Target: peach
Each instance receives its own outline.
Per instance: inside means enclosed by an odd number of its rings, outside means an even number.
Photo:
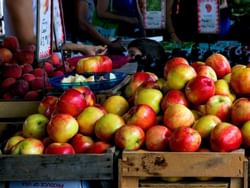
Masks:
[[[20,78],[22,75],[22,69],[19,65],[15,64],[5,64],[4,68],[3,66],[3,71],[2,76],[6,78],[10,77],[15,78]]]
[[[33,75],[34,73],[35,77],[42,77],[47,75],[47,74],[44,70],[43,68],[36,68],[33,70]]]
[[[31,81],[31,89],[34,90],[44,89],[45,84],[45,80],[41,77],[39,77],[35,78],[35,79]]]
[[[53,72],[54,68],[52,64],[48,62],[45,62],[44,64],[44,68],[47,73]]]
[[[32,91],[28,91],[24,96],[24,99],[29,100],[34,100],[39,98],[40,94],[38,91],[36,91],[30,90]]]
[[[53,72],[52,76],[63,76],[64,74],[64,72],[59,70],[58,70],[54,72]]]
[[[13,57],[13,53],[7,48],[2,48],[4,47],[0,48],[0,62],[1,64],[10,63]]]
[[[8,91],[4,93],[3,92],[2,98],[5,100],[12,100],[13,99],[13,95],[9,92]]]
[[[19,63],[19,64],[23,64],[27,63],[28,64],[33,64],[35,57],[34,52],[31,51],[26,49],[22,49],[18,51],[17,51],[15,55],[15,57]]]
[[[26,74],[22,74],[24,75],[22,76],[24,80],[28,81],[29,82],[30,82],[36,78],[33,74],[29,73],[24,73]]]
[[[18,79],[14,85],[13,83],[13,86],[11,88],[11,93],[16,96],[24,96],[29,90],[29,84],[26,80],[20,79],[19,80]]]
[[[12,52],[16,52],[20,47],[19,42],[16,36],[6,36],[3,41],[3,47],[4,47],[12,51]]]
[[[10,78],[6,78],[6,79],[2,81],[4,82],[2,82],[0,87],[3,89],[7,89],[11,87],[10,86],[14,84],[16,81],[16,79],[11,77]]]
[[[51,59],[50,60],[53,65],[57,65],[61,64],[60,61],[60,60],[59,56],[55,53],[54,52],[51,56]]]
[[[33,70],[33,66],[30,64],[25,63],[24,65],[23,63],[22,67],[21,65],[23,73],[31,73]]]

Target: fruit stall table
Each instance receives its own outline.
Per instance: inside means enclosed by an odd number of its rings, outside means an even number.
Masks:
[[[248,188],[248,163],[245,157],[244,149],[240,149],[232,152],[163,152],[135,151],[124,151],[118,164],[119,172],[118,182],[119,180],[119,188],[137,188],[148,187],[152,188],[156,187],[167,188],[191,188],[202,187],[207,188],[211,187],[218,188],[239,188]],[[185,178],[189,177],[218,178],[225,178],[225,180],[218,182],[211,180],[207,181],[185,182],[167,183],[163,181],[158,181],[142,180],[140,179],[155,178],[157,177],[164,178],[168,177]]]

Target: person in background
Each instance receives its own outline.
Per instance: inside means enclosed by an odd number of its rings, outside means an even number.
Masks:
[[[164,48],[163,47],[160,43],[154,40],[146,38],[140,38],[138,39],[132,40],[128,45],[128,52],[129,60],[130,62],[134,61],[138,63],[138,71],[146,71],[153,72],[160,77],[164,76],[163,75],[163,69],[167,59]]]
[[[145,0],[97,0],[96,5],[97,16],[101,19],[109,20],[115,23],[118,23],[117,35],[121,36],[136,37],[145,37],[146,35],[143,22],[143,12],[145,9]]]
[[[119,41],[113,42],[101,35],[92,24],[92,18],[95,11],[95,5],[93,0],[74,0],[70,1],[68,0],[64,0],[62,1],[64,16],[66,32],[68,40],[70,40],[76,42],[90,43],[96,45],[105,45],[111,51],[116,53],[120,53],[124,51],[124,49],[120,43]]]
[[[37,1],[35,0],[4,0],[4,14],[5,26],[6,36],[12,35],[17,37],[19,41],[20,45],[21,48],[31,44],[36,44],[36,19]],[[90,45],[78,44],[70,42],[71,43],[66,43],[63,47],[64,50],[68,50],[77,51],[87,55],[94,55],[98,53],[102,53],[101,54],[106,52],[106,47],[101,45],[97,46]]]

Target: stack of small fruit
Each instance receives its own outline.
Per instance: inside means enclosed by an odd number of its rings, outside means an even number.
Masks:
[[[61,60],[57,54],[53,53],[50,59],[46,62],[37,63],[35,60],[35,45],[29,45],[24,48],[20,48],[19,42],[15,36],[7,36],[3,41],[0,47],[0,79],[1,77],[0,86],[1,91],[0,94],[0,98],[5,100],[20,99],[34,100],[32,99],[41,99],[43,91],[48,85],[48,77],[62,75],[66,72],[71,72],[71,68],[68,66],[64,66]]]
[[[2,152],[14,154],[40,154],[44,153],[51,154],[66,154],[91,152],[98,153],[104,152],[109,147],[115,145],[118,149],[133,150],[143,149],[154,151],[194,152],[201,151],[229,152],[243,147],[250,148],[250,68],[239,64],[231,67],[229,62],[223,55],[215,53],[202,62],[193,62],[189,64],[186,59],[179,57],[172,58],[164,65],[164,78],[158,78],[154,73],[146,72],[138,72],[133,75],[129,83],[125,86],[123,95],[117,95],[107,96],[103,103],[98,104],[94,93],[87,87],[82,86],[65,90],[61,97],[47,96],[41,101],[37,114],[30,115],[23,124],[21,132],[17,135],[8,139]]]

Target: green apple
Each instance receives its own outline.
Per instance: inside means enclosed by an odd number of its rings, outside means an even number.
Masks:
[[[11,152],[11,154],[17,155],[36,154],[43,154],[44,149],[44,145],[42,141],[38,139],[34,138],[26,138],[16,144],[12,149]]]
[[[129,108],[129,104],[127,100],[126,101],[125,97],[118,95],[114,95],[109,97],[104,101],[103,105],[107,112],[109,113],[113,113],[121,116],[122,115],[127,112]]]
[[[151,88],[143,88],[137,91],[135,96],[134,103],[135,105],[142,104],[146,104],[150,106],[156,113],[157,115],[160,111],[160,104],[163,97],[163,93],[160,90]]]
[[[23,133],[24,137],[29,137],[36,138],[40,139],[45,137],[46,135],[46,127],[49,120],[45,115],[38,113],[36,114],[32,114],[27,117],[24,122],[22,128]]]
[[[17,135],[15,135],[13,136],[8,139],[6,144],[5,144],[3,152],[8,154],[9,153],[10,153],[13,147],[19,142],[25,139],[23,136]]]
[[[229,96],[232,101],[232,102],[236,99],[236,95],[230,90],[230,86],[228,82],[224,79],[220,79],[216,81],[215,84],[215,95],[222,95]]]

